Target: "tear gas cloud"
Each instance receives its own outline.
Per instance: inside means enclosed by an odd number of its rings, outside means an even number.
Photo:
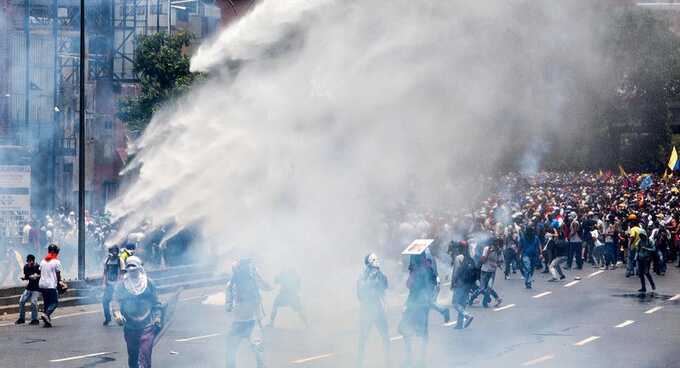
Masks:
[[[202,240],[201,254],[222,255],[254,252],[262,261],[262,269],[306,265],[299,272],[333,271],[330,277],[350,288],[366,252],[387,249],[379,243],[386,238],[384,219],[397,204],[409,202],[410,208],[457,209],[482,194],[475,178],[495,172],[512,153],[541,154],[533,145],[580,119],[587,119],[588,101],[578,100],[578,85],[561,71],[590,75],[594,84],[601,64],[593,11],[582,2],[365,0],[361,1],[263,1],[241,20],[199,48],[192,59],[192,70],[207,72],[209,78],[177,103],[156,114],[135,148],[137,155],[129,168],[140,171],[125,193],[108,206],[115,216],[126,217],[117,241],[149,219],[156,225],[175,223],[176,229],[197,224]],[[407,244],[387,244],[393,257]],[[539,158],[523,158],[535,170]]]

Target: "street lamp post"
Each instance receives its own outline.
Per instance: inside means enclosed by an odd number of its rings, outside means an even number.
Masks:
[[[86,40],[85,35],[85,0],[80,0],[80,47],[79,88],[80,92],[79,99],[79,131],[78,150],[79,154],[78,191],[78,280],[85,280],[85,181],[85,136],[86,132],[85,125],[85,68],[86,54],[85,44]]]

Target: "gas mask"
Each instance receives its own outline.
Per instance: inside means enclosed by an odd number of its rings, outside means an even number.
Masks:
[[[379,268],[379,261],[377,255],[373,254],[375,253],[370,253],[370,254],[366,256],[365,261],[366,266],[372,267],[375,268]]]

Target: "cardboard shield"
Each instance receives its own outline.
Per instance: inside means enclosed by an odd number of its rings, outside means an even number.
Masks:
[[[402,253],[402,255],[418,255],[424,253],[429,246],[434,242],[434,239],[416,239],[406,247],[406,248]]]

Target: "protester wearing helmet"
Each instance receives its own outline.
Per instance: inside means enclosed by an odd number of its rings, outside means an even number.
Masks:
[[[390,344],[388,332],[388,324],[385,311],[384,298],[385,292],[388,287],[388,279],[380,269],[378,258],[373,252],[364,257],[364,268],[357,282],[357,295],[360,305],[360,324],[358,350],[357,366],[363,366],[364,355],[366,342],[371,328],[375,325],[381,337],[385,354],[385,366],[390,366]]]

